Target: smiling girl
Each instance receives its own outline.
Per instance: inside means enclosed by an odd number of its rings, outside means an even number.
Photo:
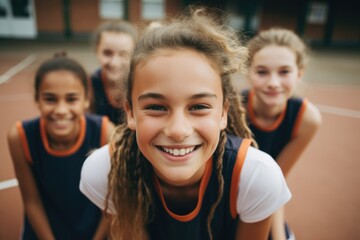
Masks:
[[[259,149],[264,151],[271,155],[279,165],[285,177],[286,177],[314,136],[321,123],[321,117],[320,113],[314,105],[305,99],[294,96],[296,89],[304,74],[307,52],[306,46],[298,36],[290,30],[274,28],[261,32],[248,42],[248,48],[250,57],[249,64],[248,78],[251,88],[243,92],[244,103],[247,109],[249,125],[259,146]],[[284,232],[284,217],[283,208],[274,215],[271,233],[273,240],[296,239],[286,224]]]
[[[43,63],[37,71],[35,79],[35,100],[41,115],[37,118],[16,123],[9,132],[8,137],[9,146],[24,205],[25,217],[22,239],[103,239],[107,232],[107,224],[105,218],[101,220],[101,210],[85,198],[78,189],[80,178],[80,171],[85,158],[91,150],[101,147],[107,142],[114,127],[107,118],[93,115],[84,115],[89,104],[88,95],[87,75],[81,65],[74,60],[63,56],[58,56]]]
[[[111,231],[113,239],[239,239],[266,240],[270,225],[270,215],[288,201],[291,195],[279,168],[270,156],[250,146],[251,142],[251,134],[245,123],[245,115],[238,96],[231,83],[231,73],[237,71],[245,57],[245,50],[239,42],[235,32],[216,22],[217,15],[212,16],[204,9],[191,9],[184,16],[167,22],[162,22],[159,27],[147,29],[136,45],[132,59],[127,87],[127,94],[125,106],[127,123],[118,127],[110,145],[95,151],[86,161],[82,170],[80,189],[88,198],[111,215],[113,219]]]
[[[130,59],[136,41],[137,35],[136,29],[131,23],[123,21],[111,21],[101,24],[95,33],[96,55],[101,67],[92,74],[91,78],[92,92],[91,111],[96,114],[107,116],[114,124],[124,123],[124,110],[122,109],[124,100],[123,85],[128,75]]]

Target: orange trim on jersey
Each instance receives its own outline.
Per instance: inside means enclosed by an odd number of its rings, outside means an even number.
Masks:
[[[51,149],[49,143],[45,127],[45,121],[42,117],[40,120],[40,129],[42,141],[44,145],[45,150],[50,154],[54,156],[61,157],[67,156],[72,154],[76,152],[81,146],[84,140],[85,136],[86,128],[86,123],[85,118],[83,115],[80,119],[80,130],[78,138],[75,143],[72,147],[66,150],[57,150]]]
[[[30,163],[33,163],[30,152],[28,142],[26,136],[25,131],[21,122],[16,122],[16,127],[21,140],[22,146],[26,160]]]
[[[106,144],[107,143],[107,139],[108,125],[109,121],[108,117],[104,116],[103,118],[102,116],[101,132],[100,142],[100,146],[102,146]]]
[[[259,129],[263,131],[269,132],[274,130],[279,127],[285,116],[286,111],[287,103],[286,103],[284,108],[280,115],[276,120],[271,126],[263,127],[265,126],[260,126],[257,122],[253,107],[253,99],[254,95],[253,91],[249,91],[248,98],[248,106],[247,108],[249,116],[251,123]]]
[[[251,143],[251,139],[243,139],[243,140],[239,149],[233,171],[231,180],[230,193],[230,212],[232,217],[234,218],[237,216],[237,212],[236,208],[238,189],[241,171],[247,154],[248,149]]]
[[[298,133],[303,117],[305,111],[307,107],[308,103],[307,99],[304,99],[302,104],[297,115],[294,125],[291,137],[292,138],[296,137]]]
[[[169,215],[173,218],[179,221],[184,222],[190,221],[196,217],[200,211],[202,204],[203,199],[212,171],[213,164],[212,163],[212,158],[207,162],[205,171],[201,181],[199,191],[197,204],[194,210],[188,214],[184,215],[179,215],[174,213],[169,209],[168,208],[162,192],[159,180],[155,177],[154,178],[155,187],[158,194],[160,198],[164,208]]]

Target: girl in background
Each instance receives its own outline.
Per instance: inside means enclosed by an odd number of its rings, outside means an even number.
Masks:
[[[122,108],[124,99],[124,90],[123,86],[128,75],[130,58],[134,48],[137,36],[137,32],[133,24],[123,21],[104,22],[97,30],[95,34],[96,52],[97,57],[102,67],[96,71],[91,75],[92,92],[91,111],[94,113],[106,116],[114,123],[117,124],[124,122],[124,112]]]
[[[35,98],[40,114],[38,118],[18,122],[11,128],[8,134],[8,142],[23,201],[25,213],[25,220],[21,239],[103,239],[107,233],[107,222],[99,208],[93,204],[79,191],[80,171],[83,163],[89,152],[104,145],[109,139],[114,127],[106,117],[84,114],[89,105],[88,96],[88,83],[87,76],[82,66],[76,61],[64,56],[58,56],[44,62],[36,72],[35,83]]]
[[[111,229],[113,239],[215,239],[266,240],[269,232],[271,214],[281,207],[290,199],[291,195],[279,167],[269,155],[250,146],[251,134],[245,123],[245,114],[241,106],[239,97],[231,83],[231,74],[238,70],[246,54],[235,32],[216,22],[220,19],[218,15],[211,15],[203,8],[191,9],[184,16],[170,21],[161,23],[160,27],[148,28],[137,44],[132,58],[125,105],[127,123],[119,126],[110,144],[92,153],[85,162],[82,171],[80,189],[88,198],[111,215],[113,220]]]
[[[304,74],[307,52],[306,46],[298,36],[290,30],[275,28],[261,32],[248,42],[249,59],[248,66],[249,69],[247,77],[250,84],[250,89],[243,91],[243,100],[248,113],[248,122],[251,130],[260,150],[264,151],[271,155],[279,165],[285,177],[287,176],[294,165],[308,145],[321,124],[321,115],[317,108],[311,103],[308,100],[294,96],[295,91]],[[295,239],[294,235],[286,224],[284,232],[284,209],[281,209],[274,215],[271,233],[273,240]]]

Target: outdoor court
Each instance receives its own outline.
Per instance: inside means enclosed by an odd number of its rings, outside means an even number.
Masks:
[[[360,240],[360,146],[358,137],[360,136],[360,50],[313,50],[311,59],[307,68],[304,81],[300,87],[299,93],[318,106],[322,114],[323,124],[312,142],[293,169],[288,178],[288,184],[294,196],[286,208],[286,217],[298,240]],[[14,40],[10,41],[0,40],[0,116],[1,120],[0,129],[0,240],[6,240],[19,239],[23,215],[23,209],[21,199],[8,149],[6,137],[8,129],[18,120],[27,119],[38,115],[33,95],[33,80],[36,69],[43,60],[52,56],[54,52],[65,50],[68,54],[81,62],[90,73],[98,66],[91,45],[86,42],[38,42]],[[242,87],[242,82],[239,78],[238,83]]]

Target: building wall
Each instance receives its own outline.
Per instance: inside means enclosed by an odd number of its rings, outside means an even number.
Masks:
[[[93,31],[98,25],[101,19],[100,20],[99,11],[99,0],[72,0],[70,6],[70,18],[71,28],[72,32],[77,33],[88,33]]]
[[[63,9],[62,0],[38,0],[34,1],[36,12],[36,18],[37,28],[39,32],[58,33],[62,33],[64,30],[63,13]]]
[[[299,0],[290,1],[286,0],[277,0],[267,1],[259,0],[255,4],[257,5],[258,21],[258,27],[257,31],[276,26],[291,29],[299,33],[299,25],[300,27],[300,33],[304,39],[311,41],[323,42],[325,38],[330,36],[332,42],[348,42],[360,44],[360,13],[358,15],[359,3],[336,0],[303,1]],[[99,8],[99,0],[68,0],[70,5],[69,23],[67,26],[64,18],[63,5],[63,0],[35,0],[37,28],[39,33],[47,33],[51,34],[64,35],[66,30],[70,30],[73,37],[83,34],[90,34],[105,19],[101,19]],[[309,23],[306,19],[309,4],[315,2],[321,2],[327,4],[331,10],[331,22],[320,24]],[[136,24],[141,22],[141,4],[142,0],[128,0],[128,20]],[[178,0],[165,0],[165,6],[166,16],[172,16],[181,12],[187,3],[191,5],[192,1]],[[250,4],[246,1],[240,0],[235,3],[237,9],[247,10],[245,4]],[[204,0],[203,3],[208,3]]]

